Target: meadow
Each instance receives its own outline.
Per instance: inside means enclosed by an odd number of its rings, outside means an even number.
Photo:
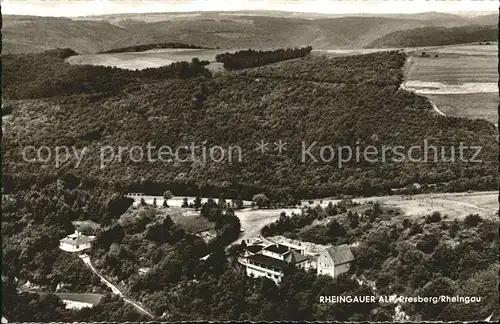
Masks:
[[[67,62],[74,65],[95,65],[115,67],[131,70],[140,70],[148,68],[155,68],[181,61],[191,61],[195,56],[201,60],[209,61],[215,67],[220,64],[215,62],[215,55],[227,52],[227,50],[219,49],[169,49],[157,49],[140,52],[112,53],[88,54],[72,56],[67,59]]]
[[[467,55],[429,52],[430,57],[424,57],[412,56],[409,71],[408,80],[439,82],[450,84],[456,84],[474,82],[498,82],[497,66],[498,60],[496,56],[490,55]],[[434,57],[437,53],[438,57]]]
[[[440,111],[447,115],[474,119],[479,118],[485,119],[495,124],[498,124],[498,71],[497,44],[485,45],[464,44],[415,50],[411,52],[406,64],[406,81],[403,87],[425,96],[434,102]]]
[[[479,118],[485,119],[495,124],[498,124],[498,112],[499,98],[498,93],[469,93],[465,94],[438,94],[426,95],[429,99],[433,101],[439,109],[441,111],[446,115],[460,117],[464,117],[472,119]]]

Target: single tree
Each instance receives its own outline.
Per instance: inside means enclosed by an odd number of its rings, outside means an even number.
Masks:
[[[268,207],[270,202],[268,197],[266,195],[262,194],[256,194],[252,199],[255,204],[256,205],[260,208],[264,207]]]
[[[194,205],[193,203],[195,210],[196,210],[200,209],[202,206],[202,201],[200,197],[196,197],[194,200]]]
[[[168,200],[173,198],[173,195],[171,191],[169,190],[168,190],[164,192],[163,197],[166,202],[167,208],[168,206]]]

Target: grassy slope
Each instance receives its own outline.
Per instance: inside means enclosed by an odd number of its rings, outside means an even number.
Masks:
[[[498,93],[472,93],[468,94],[437,95],[439,94],[431,95],[425,95],[434,102],[437,106],[445,115],[457,117],[464,117],[473,119],[476,118],[480,118],[485,119],[494,124],[498,124],[498,114],[499,98]]]

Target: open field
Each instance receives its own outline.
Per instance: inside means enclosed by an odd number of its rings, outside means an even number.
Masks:
[[[154,49],[149,51],[139,52],[113,53],[95,54],[86,54],[69,57],[66,61],[71,64],[78,65],[95,65],[115,67],[133,70],[139,69],[154,68],[171,64],[178,61],[191,61],[195,56],[201,60],[206,60],[215,65],[215,56],[220,53],[227,52],[227,50],[217,49]]]
[[[373,202],[377,201],[386,206],[399,210],[405,215],[418,217],[430,214],[434,211],[438,211],[450,218],[463,218],[472,213],[478,214],[484,217],[495,217],[499,209],[499,191],[483,191],[479,192],[451,193],[436,193],[420,194],[408,196],[404,195],[395,195],[374,197],[358,198],[352,200],[360,203]],[[313,206],[318,205],[325,207],[331,202],[334,204],[340,201],[336,199],[325,198],[313,200]],[[304,202],[302,206],[308,206],[309,204]]]
[[[377,201],[386,206],[401,211],[402,215],[413,217],[419,217],[431,214],[432,212],[437,211],[451,219],[457,218],[462,219],[471,214],[477,214],[487,218],[496,218],[499,208],[498,195],[498,191],[491,191],[487,192],[455,193],[444,193],[422,194],[410,196],[397,195],[376,197],[358,198],[353,200],[360,203],[373,202]],[[287,209],[268,209],[256,210],[248,209],[237,211],[236,215],[240,218],[241,226],[244,231],[240,237],[235,243],[239,243],[243,239],[247,240],[259,236],[261,228],[277,220],[281,212],[285,212],[288,216],[293,212],[300,213],[300,208],[289,208]],[[330,202],[334,204],[340,201],[339,199],[318,199],[313,201],[313,206],[318,205],[326,207]],[[308,206],[308,203],[303,202],[302,206]]]
[[[404,215],[418,217],[430,214],[435,211],[439,212],[443,215],[448,215],[449,219],[457,218],[461,219],[470,214],[478,214],[484,217],[491,218],[496,218],[499,208],[498,195],[498,191],[490,192],[452,193],[423,194],[411,196],[401,196],[403,195],[364,198],[358,200],[360,201],[378,201],[386,206],[396,208],[402,211]]]
[[[244,240],[248,241],[249,239],[257,237],[260,235],[260,231],[264,226],[269,224],[277,220],[282,212],[284,212],[288,215],[291,215],[291,212],[300,213],[300,208],[286,208],[284,209],[260,209],[254,210],[250,209],[240,210],[235,212],[239,219],[241,224],[241,228],[244,232],[240,236],[234,243],[238,243]]]
[[[490,56],[497,56],[498,52],[498,44],[492,41],[490,45],[466,44],[451,45],[447,46],[443,46],[431,48],[426,48],[433,51],[439,54],[443,53],[451,54],[470,55],[479,56],[483,55]]]
[[[176,207],[172,208],[165,208],[161,210],[173,220],[175,224],[179,225],[187,231],[192,233],[196,233],[212,229],[214,228],[214,223],[210,222],[205,218],[200,215],[199,210],[198,212],[193,209],[179,208]]]
[[[498,77],[497,68],[498,60],[496,56],[488,55],[470,55],[448,54],[442,54],[434,58],[434,52],[429,52],[430,57],[420,57],[412,56],[411,66],[408,73],[408,81],[418,81],[439,82],[447,84],[478,83],[494,83],[498,81]]]
[[[499,98],[498,93],[470,93],[466,94],[439,94],[425,95],[446,115],[460,117],[464,117],[472,119],[479,118],[485,119],[495,124],[498,124],[498,113],[497,109],[499,104]]]
[[[403,88],[410,90],[427,97],[435,104],[438,109],[446,115],[473,119],[482,118],[496,124],[498,123],[498,60],[497,56],[498,52],[497,45],[477,45],[466,44],[422,49],[410,51],[410,56],[407,60],[405,68],[406,78]],[[424,51],[430,57],[420,57]]]

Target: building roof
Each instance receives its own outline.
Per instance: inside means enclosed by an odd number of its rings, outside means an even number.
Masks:
[[[250,245],[246,246],[247,251],[251,252],[252,253],[256,253],[262,250],[264,246],[255,244],[254,245]]]
[[[95,237],[82,235],[83,236],[78,237],[78,239],[75,237],[67,237],[60,240],[61,243],[64,243],[76,246],[78,244],[85,244],[89,243],[93,241]]]
[[[275,258],[269,257],[265,255],[259,254],[255,254],[247,257],[247,259],[254,261],[256,263],[262,264],[268,266],[274,267],[279,269],[283,269],[287,266],[286,262]]]
[[[293,251],[292,250],[290,254],[286,256],[285,261],[289,263],[296,264],[298,264],[306,261],[310,259],[306,256],[297,252]]]
[[[327,254],[331,257],[335,264],[341,264],[351,262],[355,259],[353,254],[349,246],[345,244],[343,245],[342,245],[326,249]]]
[[[274,245],[270,245],[263,249],[265,250],[279,254],[283,254],[287,253],[290,249],[287,246],[279,244],[272,244]]]

